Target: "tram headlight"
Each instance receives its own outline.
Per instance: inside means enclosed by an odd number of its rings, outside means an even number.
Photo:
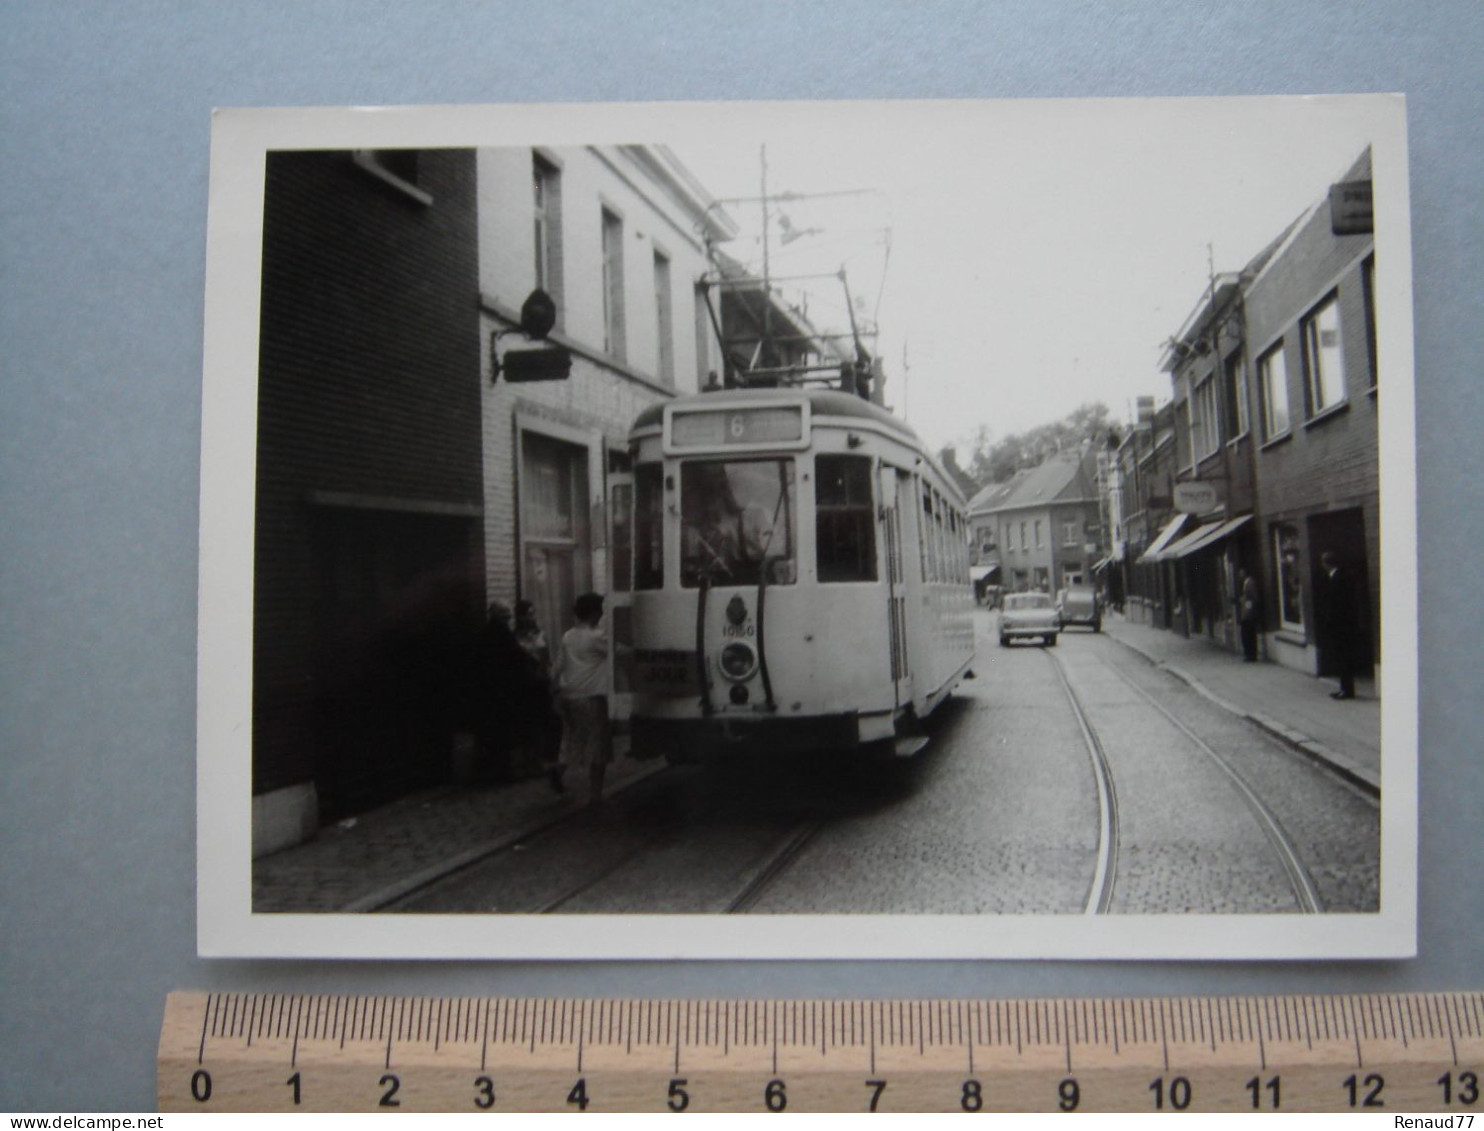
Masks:
[[[751,646],[741,642],[732,642],[725,646],[720,655],[720,668],[723,675],[728,679],[735,682],[741,682],[751,677],[757,667],[757,657]]]

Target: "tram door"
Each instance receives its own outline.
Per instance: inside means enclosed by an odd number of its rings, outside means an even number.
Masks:
[[[906,487],[910,482],[907,473],[883,464],[878,475],[881,496],[880,511],[884,532],[880,542],[883,548],[888,606],[891,669],[896,707],[900,708],[912,700],[912,686],[907,635],[906,592],[903,546],[903,532],[902,497],[912,498]]]
[[[610,470],[607,481],[607,539],[609,583],[605,606],[606,625],[612,647],[612,661],[610,665],[610,716],[614,719],[626,719],[630,716],[633,631],[632,585],[633,560],[633,477],[631,472]]]

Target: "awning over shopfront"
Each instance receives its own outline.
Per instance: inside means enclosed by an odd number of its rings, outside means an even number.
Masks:
[[[1115,556],[1110,555],[1096,562],[1091,568],[1093,573],[1098,573],[1107,568],[1115,560]]]
[[[1183,558],[1192,553],[1214,546],[1250,521],[1252,515],[1245,515],[1221,522],[1207,524],[1178,542],[1167,547],[1162,556],[1163,560]]]
[[[1164,526],[1154,540],[1138,560],[1139,564],[1151,563],[1160,561],[1162,552],[1181,532],[1190,517],[1182,512]]]
[[[999,563],[988,563],[984,564],[971,566],[970,574],[971,576],[971,581],[976,583],[999,573],[1000,569]]]

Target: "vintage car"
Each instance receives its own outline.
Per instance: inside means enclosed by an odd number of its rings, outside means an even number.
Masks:
[[[1070,587],[1059,591],[1056,604],[1062,627],[1075,624],[1089,627],[1095,632],[1101,632],[1101,603],[1095,590],[1085,587]]]
[[[999,616],[999,644],[1007,647],[1012,639],[1031,637],[1040,638],[1046,646],[1055,646],[1061,626],[1059,615],[1049,594],[1039,592],[1006,594]]]

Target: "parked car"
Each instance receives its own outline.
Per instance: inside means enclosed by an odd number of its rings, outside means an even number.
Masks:
[[[1056,605],[1062,627],[1075,624],[1091,627],[1094,632],[1101,632],[1101,602],[1095,590],[1085,587],[1070,587],[1060,591],[1057,596]]]
[[[1055,646],[1061,626],[1060,618],[1049,594],[1034,592],[1009,594],[1004,597],[999,619],[999,644],[1006,647],[1014,638],[1039,637],[1048,646]]]

